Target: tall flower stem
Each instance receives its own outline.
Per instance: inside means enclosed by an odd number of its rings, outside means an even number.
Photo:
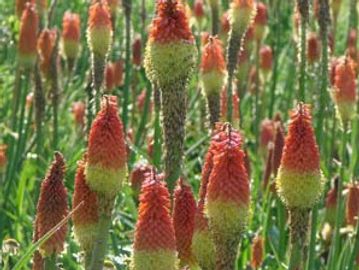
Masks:
[[[305,247],[306,240],[309,223],[309,219],[310,209],[305,209],[294,208],[290,210],[290,258],[289,263],[288,270],[302,270],[303,266]]]
[[[161,150],[161,137],[162,139],[161,130],[160,120],[161,102],[161,97],[160,92],[157,85],[153,84],[154,94],[155,113],[154,126],[154,143],[153,162],[154,166],[159,170],[160,168],[162,151]]]
[[[341,143],[341,156],[340,154],[341,159],[340,176],[338,183],[337,192],[337,205],[336,216],[332,247],[330,251],[329,262],[328,261],[329,269],[336,269],[335,265],[338,258],[340,245],[340,228],[343,220],[344,204],[342,193],[343,189],[343,183],[345,175],[345,164],[346,166],[345,159],[346,153],[347,131],[347,127],[345,124],[343,127]]]
[[[41,156],[42,148],[43,144],[42,137],[42,129],[43,119],[45,107],[45,100],[42,82],[41,79],[40,72],[38,64],[36,64],[34,74],[34,81],[35,85],[34,96],[35,118],[36,136],[36,152],[39,157]]]
[[[44,259],[44,270],[57,270],[56,261],[56,254],[52,254],[54,255],[46,257]]]
[[[128,125],[128,109],[130,93],[131,81],[131,21],[132,1],[130,0],[126,0],[122,2],[124,3],[123,4],[125,16],[125,83],[124,90],[123,103],[122,120],[124,125],[124,129],[126,132]]]
[[[260,88],[259,83],[260,85],[259,74],[259,60],[260,54],[259,56],[260,47],[260,43],[258,42],[257,41],[256,46],[255,62],[256,68],[256,73],[255,77],[256,82],[255,89],[255,119],[254,134],[258,134],[260,118],[261,117],[260,112]],[[258,147],[258,142],[259,136],[256,136],[256,144]]]
[[[211,10],[212,34],[214,36],[218,34],[219,30],[219,10],[218,3],[213,3],[215,4],[211,5]]]
[[[323,132],[324,111],[327,98],[328,74],[328,27],[330,18],[329,17],[329,7],[328,0],[320,0],[319,5],[320,3],[320,16],[319,20],[321,41],[322,43],[322,50],[320,90],[319,107],[318,120],[316,130],[316,134],[317,138],[322,138]],[[315,247],[317,227],[318,211],[318,206],[315,206],[312,211],[311,222],[310,245],[309,244],[308,259],[307,270],[311,270],[314,269],[314,265]],[[320,140],[320,143],[324,144],[325,140]]]
[[[97,236],[95,242],[94,248],[92,254],[91,260],[91,264],[89,270],[102,270],[103,268],[104,261],[107,250],[107,242],[109,234],[109,230],[111,226],[111,215],[103,213],[102,213],[99,219],[98,227],[97,232]]]
[[[53,119],[53,149],[57,151],[58,143],[58,121],[59,91],[58,72],[57,68],[58,50],[58,41],[57,39],[55,48],[53,49],[53,53],[51,57],[51,65],[50,69],[51,75],[51,89],[52,99]]]
[[[309,1],[307,0],[297,0],[299,10],[301,15],[300,22],[300,40],[299,55],[300,59],[299,84],[299,96],[298,96],[300,101],[305,102],[305,98],[306,78],[306,48],[307,30],[307,26],[309,14]]]
[[[93,56],[92,62],[93,60],[92,89],[92,98],[95,100],[91,102],[92,106],[95,106],[91,109],[96,113],[100,108],[100,104],[102,91],[102,87],[104,79],[105,63],[106,60],[101,56],[94,54],[93,53],[92,58]]]

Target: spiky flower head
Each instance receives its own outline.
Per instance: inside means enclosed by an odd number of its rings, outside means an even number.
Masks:
[[[273,52],[270,46],[266,45],[265,45],[261,47],[260,52],[260,67],[264,74],[268,74],[272,70],[273,58]]]
[[[198,22],[200,23],[205,15],[204,4],[203,0],[195,0],[193,8],[193,13]]]
[[[355,113],[356,104],[357,100],[356,88],[357,86],[355,68],[355,64],[353,60],[349,57],[345,57],[340,59],[338,63],[335,67],[334,74],[334,82],[332,94],[333,99],[336,105],[337,111],[343,124],[346,125],[353,117]]]
[[[88,158],[85,169],[86,181],[92,191],[102,195],[103,197],[111,199],[118,193],[127,176],[127,167],[126,162],[127,156],[122,123],[118,115],[117,98],[114,96],[104,96],[102,103],[102,107],[93,122],[92,125],[89,136],[88,151]]]
[[[115,86],[115,80],[114,67],[113,63],[108,63],[105,68],[105,92],[108,94],[110,94],[114,88]]]
[[[195,65],[195,60],[197,53],[193,37],[183,5],[180,0],[158,0],[156,6],[157,13],[152,22],[150,30],[149,39],[146,48],[145,63],[144,63],[147,74],[152,81],[157,82],[162,86],[180,81],[186,82]]]
[[[286,139],[280,166],[276,180],[276,186],[278,194],[284,203],[289,209],[293,208],[306,209],[311,208],[318,200],[322,193],[324,183],[320,168],[320,160],[319,151],[313,129],[312,124],[312,117],[308,105],[300,103],[290,116],[291,118]]]
[[[107,4],[99,1],[96,1],[90,6],[87,33],[87,39],[90,49],[93,54],[102,58],[105,58],[110,48],[113,33],[111,19],[109,11]]]
[[[34,4],[35,1],[33,0],[16,0],[15,9],[16,9],[16,13],[19,19],[22,15],[27,3],[29,2],[30,3]]]
[[[170,204],[169,193],[161,177],[152,171],[143,184],[141,190],[139,210],[138,220],[136,224],[134,242],[131,270],[145,270],[149,269],[164,270],[176,270],[176,243],[174,229],[170,213]]]
[[[337,177],[334,181],[334,185],[328,192],[326,196],[325,203],[325,211],[326,209],[325,217],[325,221],[329,223],[332,227],[333,226],[335,225],[336,215],[337,204],[338,192],[338,179]]]
[[[64,185],[65,162],[62,155],[58,152],[55,152],[54,160],[41,185],[39,198],[37,206],[37,211],[35,225],[36,223],[38,234],[38,239],[39,239],[61,222],[68,214],[67,191]],[[55,254],[59,254],[63,251],[67,229],[67,224],[65,224],[57,230],[46,242],[41,245],[39,249],[43,257],[51,256]]]
[[[216,37],[209,37],[208,43],[204,46],[203,50],[201,63],[200,68],[202,80],[203,87],[206,94],[209,95],[214,92],[219,94],[222,88],[225,81],[226,75],[226,62],[224,58],[224,55],[221,41]]]
[[[346,205],[346,220],[347,224],[352,226],[354,227],[356,226],[359,214],[359,186],[356,182],[356,184],[350,184],[348,188],[348,195]]]
[[[182,266],[195,266],[195,259],[192,253],[192,239],[194,231],[195,219],[196,208],[196,204],[191,188],[189,184],[185,183],[183,179],[180,179],[174,193],[174,198],[173,221],[174,226],[176,241],[176,245],[178,253],[179,258]]]
[[[81,127],[83,127],[85,123],[85,113],[86,107],[84,103],[85,102],[79,101],[72,103],[72,110],[73,118],[76,124],[80,126]]]
[[[318,61],[320,57],[320,43],[317,34],[312,32],[312,33],[309,34],[307,41],[307,59],[309,64],[312,64]]]
[[[244,153],[241,149],[242,141],[241,135],[228,124],[218,126],[218,132],[212,137],[211,147],[213,155],[213,167],[209,179],[206,197],[206,208],[209,220],[209,226],[216,248],[216,261],[218,269],[228,269],[220,267],[233,267],[240,238],[246,224],[249,215],[250,195],[250,186],[248,176],[244,164]]]
[[[143,184],[149,173],[151,173],[152,169],[152,168],[150,165],[146,164],[137,164],[131,173],[130,181],[132,190],[137,194],[140,192],[142,184]]]
[[[253,268],[254,269],[259,269],[263,262],[264,252],[264,242],[263,238],[259,235],[258,235],[254,237],[252,244],[251,255],[252,255],[251,260],[251,265]]]
[[[229,15],[229,19],[232,31],[236,32],[241,34],[241,35],[245,33],[248,27],[251,23],[253,19],[256,14],[256,3],[252,0],[233,0],[230,6]]]
[[[18,58],[20,66],[27,68],[31,68],[35,64],[37,53],[37,32],[39,25],[39,19],[34,5],[30,3],[26,3],[21,19],[19,38],[18,49]]]
[[[268,19],[268,15],[267,6],[262,2],[258,2],[256,6],[257,6],[257,10],[256,14],[254,18],[254,36],[257,41],[261,41],[263,39],[265,32]]]
[[[137,66],[141,66],[142,62],[142,41],[141,36],[137,35],[133,42],[132,47],[132,58],[133,64]]]
[[[82,249],[87,252],[91,252],[97,235],[98,223],[99,218],[97,196],[95,192],[91,191],[89,187],[86,182],[85,172],[85,168],[86,156],[84,159],[78,162],[77,167],[75,178],[74,191],[72,204],[75,209],[81,202],[82,204],[78,210],[74,212],[72,218],[74,226],[74,230],[75,236],[79,243]]]
[[[52,55],[56,42],[56,37],[57,33],[56,30],[44,29],[40,34],[37,42],[37,46],[40,58],[40,66],[41,70],[45,76],[48,76],[50,71],[51,59]]]
[[[79,14],[75,13],[72,13],[67,11],[64,15],[62,25],[62,49],[64,54],[67,59],[75,59],[77,56],[79,52],[80,48],[80,38],[81,34],[80,29],[80,19]]]
[[[261,122],[260,131],[260,145],[261,149],[265,154],[269,143],[274,141],[274,134],[275,130],[274,125],[274,121],[269,119],[265,119]]]
[[[123,77],[124,65],[123,60],[120,59],[113,63],[114,67],[114,68],[115,86],[117,87],[122,85],[123,83]]]

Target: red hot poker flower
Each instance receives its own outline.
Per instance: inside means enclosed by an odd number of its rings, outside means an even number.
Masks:
[[[63,50],[65,55],[67,59],[75,59],[77,56],[79,51],[80,43],[80,34],[81,36],[80,27],[80,18],[78,14],[74,13],[66,12],[63,18],[63,22],[62,27],[63,27],[62,34]]]
[[[192,254],[191,245],[192,247],[192,237],[194,232],[195,218],[196,208],[196,204],[191,188],[186,182],[185,184],[183,179],[180,179],[174,193],[174,200],[173,221],[176,239],[176,245],[178,253],[179,253],[178,258],[179,257],[183,266],[187,265],[190,266],[194,266],[195,260]]]
[[[193,42],[194,38],[190,29],[188,21],[183,5],[180,1],[176,0],[157,0],[157,11],[156,18],[153,20],[150,35],[150,39],[160,43],[166,43],[178,41],[188,41]]]
[[[86,168],[86,180],[91,190],[101,194],[109,198],[113,198],[120,189],[127,175],[127,167],[126,163],[127,157],[126,150],[126,146],[124,138],[123,125],[118,115],[117,100],[116,96],[105,96],[102,103],[102,108],[93,121],[89,136],[88,151],[88,158]]]
[[[21,18],[21,19],[18,48],[19,56],[19,61],[22,66],[26,68],[29,68],[33,66],[35,62],[37,53],[37,32],[39,24],[39,19],[33,4],[27,3]]]
[[[84,203],[77,211],[75,211],[72,217],[74,225],[74,233],[80,244],[82,249],[87,252],[91,252],[93,247],[94,241],[96,237],[97,233],[97,225],[99,217],[97,200],[97,196],[95,192],[91,191],[86,183],[85,176],[85,160],[78,162],[78,167],[76,173],[75,180],[75,184],[73,198],[73,208],[76,208],[80,203]]]
[[[136,224],[132,265],[133,270],[155,269],[164,270],[172,270],[176,269],[176,243],[174,229],[171,217],[170,216],[170,204],[169,193],[165,185],[162,181],[162,177],[158,176],[152,171],[151,173],[142,186],[140,200],[138,220]]]
[[[41,64],[40,62],[41,70],[46,76],[48,75],[50,71],[51,59],[54,47],[55,47],[56,39],[56,30],[54,30],[44,29],[40,34],[37,44],[38,50],[40,56]]]
[[[39,201],[37,207],[36,223],[38,227],[38,237],[39,239],[52,229],[66,217],[68,213],[67,196],[67,192],[63,182],[64,178],[65,163],[62,155],[58,151],[55,154],[55,159],[41,185]],[[40,251],[43,257],[50,256],[54,254],[58,254],[63,251],[67,229],[67,225],[65,224],[54,233],[44,244],[40,246]]]
[[[297,109],[291,113],[291,119],[288,130],[288,134],[285,140],[285,145],[283,151],[280,168],[278,172],[276,183],[278,193],[288,208],[310,208],[317,201],[321,194],[323,189],[323,180],[320,168],[319,151],[312,126],[312,118],[308,106],[304,104],[299,104]]]
[[[356,185],[351,184],[348,188],[348,195],[346,207],[346,221],[348,225],[356,226],[358,217],[359,215],[359,184],[354,184]]]

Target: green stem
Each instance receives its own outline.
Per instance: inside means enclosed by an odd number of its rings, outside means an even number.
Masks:
[[[256,137],[256,147],[258,147],[259,137],[260,136],[257,136],[259,130],[260,114],[260,106],[259,102],[260,96],[259,90],[260,92],[259,85],[259,60],[260,54],[259,56],[260,47],[260,43],[258,42],[257,41],[256,46],[255,62],[256,68],[256,74],[255,78],[256,82],[255,89],[255,118],[254,133]]]
[[[102,214],[99,219],[98,226],[97,235],[94,246],[93,253],[92,251],[91,264],[89,270],[101,270],[103,269],[104,261],[106,255],[107,249],[107,242],[111,225],[111,215],[103,214]]]
[[[357,222],[356,230],[355,234],[355,238],[353,247],[349,262],[348,270],[353,270],[355,265],[357,265],[356,260],[357,256],[358,258],[359,250],[359,222]]]
[[[299,100],[303,102],[305,102],[305,97],[306,77],[306,46],[307,26],[307,18],[303,18],[303,15],[300,21],[301,21],[300,28],[301,26],[300,39],[300,62],[299,83]]]
[[[345,177],[345,169],[346,143],[346,139],[347,127],[345,126],[343,127],[342,136],[341,154],[340,156],[341,158],[340,177],[338,181],[337,196],[337,205],[336,216],[332,247],[330,251],[329,261],[328,266],[329,264],[329,269],[336,269],[335,264],[339,256],[340,250],[340,228],[342,224],[343,215],[344,207],[344,203],[342,194],[344,177]]]
[[[318,207],[317,205],[313,208],[311,218],[311,224],[310,239],[309,246],[308,257],[307,270],[315,269],[314,268],[315,251],[316,237],[317,228],[318,214]]]
[[[104,58],[104,57],[94,54],[92,56],[93,59],[92,68],[93,75],[92,73],[92,93],[94,100],[95,101],[91,103],[95,105],[92,109],[95,113],[99,111],[100,109],[101,100],[102,92],[102,87],[104,79],[105,66],[106,62],[106,58]]]
[[[301,270],[303,269],[305,253],[307,233],[309,224],[309,217],[310,209],[304,209],[294,208],[289,210],[290,216],[290,258],[288,268],[288,270]]]
[[[45,257],[44,260],[44,270],[57,270],[56,259],[56,255],[55,253],[51,256]]]
[[[153,85],[154,93],[155,114],[154,133],[154,138],[153,163],[155,167],[159,170],[161,165],[161,154],[162,156],[161,145],[162,141],[161,140],[162,136],[161,135],[160,114],[161,108],[161,101],[160,92],[157,86],[158,85]]]
[[[214,36],[218,34],[219,30],[219,8],[217,3],[213,6],[211,6],[211,11],[212,29],[212,35]]]
[[[128,107],[130,100],[129,101],[131,82],[131,13],[132,7],[131,0],[125,0],[123,2],[125,17],[125,82],[124,89],[123,104],[122,119],[124,126],[125,131],[127,130],[128,124]]]

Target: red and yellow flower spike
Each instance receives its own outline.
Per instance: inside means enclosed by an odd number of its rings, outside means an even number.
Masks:
[[[243,35],[246,31],[249,25],[250,25],[256,14],[257,9],[256,8],[256,3],[252,0],[233,0],[230,6],[230,11],[229,15],[230,23],[232,31],[235,31],[242,34]]]
[[[115,87],[115,80],[114,67],[113,63],[108,63],[105,68],[105,92],[108,94],[110,94],[113,90]]]
[[[258,2],[257,5],[257,11],[256,15],[254,19],[254,36],[258,43],[259,42],[264,38],[262,37],[264,37],[268,19],[268,15],[267,6],[262,2]]]
[[[219,121],[220,113],[220,92],[224,85],[227,73],[226,70],[226,64],[223,51],[222,45],[220,40],[215,37],[209,37],[208,43],[204,46],[203,50],[201,63],[200,67],[203,90],[207,98],[207,101],[210,114],[210,122],[213,128],[215,123]]]
[[[320,42],[318,37],[315,32],[314,34],[313,31],[311,34],[310,32],[307,41],[307,59],[309,64],[312,64],[318,61],[320,57],[321,50],[320,46]]]
[[[142,41],[141,36],[137,35],[132,45],[132,58],[133,64],[139,67],[142,63]]]
[[[188,19],[183,6],[180,0],[158,0],[156,3],[156,15],[152,22],[150,29],[149,38],[146,47],[144,65],[148,78],[154,83],[158,85],[162,95],[161,104],[163,119],[163,128],[165,152],[164,163],[166,182],[171,193],[176,185],[175,184],[181,173],[183,160],[184,148],[185,126],[186,113],[187,85],[196,64],[197,51],[193,35],[189,26]]]
[[[109,12],[108,5],[99,1],[92,4],[89,10],[89,15],[87,33],[87,38],[90,49],[93,54],[100,57],[104,58],[107,56],[112,40],[112,34],[111,17]]]
[[[67,60],[72,62],[76,59],[80,49],[80,39],[81,35],[80,28],[80,19],[79,14],[68,12],[67,11],[64,15],[62,25],[62,49],[65,56]]]
[[[18,58],[20,66],[26,68],[31,68],[35,63],[37,55],[37,33],[39,25],[39,19],[34,5],[30,3],[26,3],[21,19],[19,38],[18,49]]]
[[[248,177],[244,162],[244,153],[241,149],[242,139],[238,131],[232,128],[230,124],[218,125],[218,132],[213,136],[211,146],[213,157],[213,167],[209,179],[206,197],[206,209],[208,216],[210,229],[216,248],[216,269],[234,269],[238,245],[243,231],[247,223],[250,205],[250,186]]]
[[[174,229],[170,213],[170,202],[169,193],[161,177],[152,171],[143,184],[141,190],[139,210],[138,220],[136,225],[132,261],[130,268],[132,270],[146,270],[150,269],[163,270],[173,270],[177,269],[176,248],[176,243]]]
[[[349,225],[355,227],[357,223],[359,215],[359,186],[356,182],[355,184],[350,184],[348,188],[348,195],[346,205],[346,221],[347,225]]]
[[[91,190],[108,199],[113,199],[120,190],[123,182],[124,182],[127,176],[127,167],[126,163],[127,157],[122,123],[118,115],[117,98],[114,96],[104,96],[102,103],[102,108],[97,115],[92,124],[89,136],[88,151],[88,157],[85,170],[86,181]]]
[[[56,43],[56,30],[54,30],[44,29],[40,34],[37,42],[37,46],[40,58],[40,66],[41,70],[47,78],[50,72],[51,59],[54,47],[55,47]]]
[[[355,69],[355,64],[353,60],[349,57],[343,57],[335,67],[334,76],[334,82],[332,94],[333,99],[336,105],[337,111],[343,124],[346,125],[354,117],[357,100],[357,95],[356,93],[357,85]]]
[[[136,196],[140,192],[142,185],[147,177],[150,172],[151,174],[152,168],[150,165],[146,164],[137,164],[131,173],[130,182],[131,180],[131,187],[134,192]]]
[[[324,183],[320,168],[319,151],[316,141],[312,125],[312,117],[308,105],[300,103],[297,108],[291,114],[291,119],[285,141],[281,162],[276,181],[276,185],[277,191],[283,202],[289,209],[294,208],[307,209],[312,207],[318,200],[322,193]]]
[[[54,160],[46,176],[41,185],[40,194],[37,206],[37,211],[35,225],[36,223],[38,234],[38,240],[42,237],[64,219],[68,215],[67,191],[64,185],[65,163],[63,157],[59,152],[55,152]],[[56,231],[46,242],[41,245],[39,249],[42,256],[45,257],[51,256],[55,254],[60,254],[64,248],[65,239],[67,232],[67,225],[65,224]]]
[[[86,182],[85,172],[85,168],[86,156],[84,159],[78,162],[77,167],[75,178],[74,191],[72,204],[75,209],[80,203],[84,203],[78,210],[74,212],[72,218],[74,226],[74,230],[75,236],[80,244],[81,248],[87,253],[93,252],[92,251],[97,234],[99,217],[98,209],[97,196],[95,192],[91,191]]]
[[[180,266],[188,266],[192,267],[196,265],[196,261],[192,253],[192,239],[194,231],[195,219],[196,208],[196,204],[191,188],[189,184],[185,183],[183,179],[180,179],[174,193],[174,198],[173,221],[174,226],[176,241],[176,245],[180,262]]]
[[[262,72],[264,73],[265,77],[271,72],[273,63],[273,52],[271,47],[267,45],[265,45],[261,47],[260,52],[260,67]]]

